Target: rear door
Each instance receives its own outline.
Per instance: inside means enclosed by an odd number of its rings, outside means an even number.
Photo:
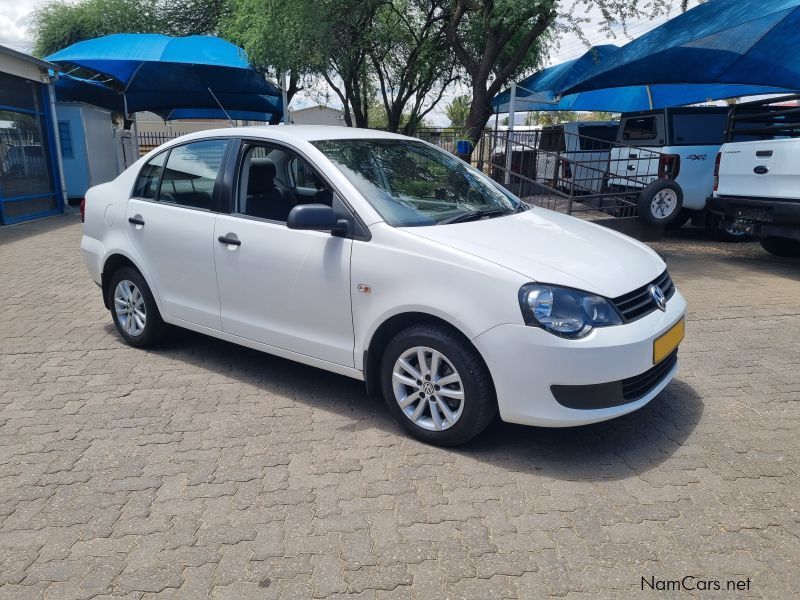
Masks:
[[[155,156],[143,167],[135,186],[133,196],[127,203],[125,216],[128,235],[168,318],[218,330],[221,326],[220,306],[215,269],[213,236],[216,213],[212,210],[220,192],[221,168],[230,143],[227,139],[209,139],[175,146]]]

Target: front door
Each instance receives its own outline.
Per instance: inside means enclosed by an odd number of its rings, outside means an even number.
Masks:
[[[352,367],[354,342],[350,292],[350,261],[352,241],[323,232],[290,230],[285,224],[291,207],[304,200],[298,197],[292,174],[297,156],[285,149],[262,145],[250,145],[243,148],[232,214],[218,216],[214,233],[217,274],[222,314],[222,329],[227,333],[339,365]],[[323,192],[316,199],[332,196]]]
[[[127,203],[125,218],[129,236],[137,252],[141,257],[166,316],[217,330],[221,329],[220,306],[214,262],[214,222],[218,215],[212,211],[220,170],[229,140],[213,139],[180,145],[155,156],[143,168],[136,183],[133,196]]]

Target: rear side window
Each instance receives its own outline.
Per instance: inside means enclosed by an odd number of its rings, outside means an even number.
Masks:
[[[164,152],[157,155],[144,165],[135,184],[133,195],[134,197],[155,200],[158,192],[158,186],[167,152]]]
[[[549,127],[543,129],[541,133],[540,149],[549,152],[562,152],[566,150],[564,130],[563,127]]]
[[[228,140],[205,140],[175,147],[170,150],[159,191],[158,201],[210,211],[216,182],[228,144]]]
[[[727,114],[721,113],[699,114],[678,114],[672,116],[673,140],[676,145],[722,145],[727,122]]]
[[[623,140],[627,141],[642,140],[651,140],[657,138],[657,125],[655,116],[630,118],[625,121],[623,133]]]
[[[581,150],[594,150],[601,151],[610,149],[616,140],[617,132],[618,127],[608,126],[587,125],[589,126],[579,126],[579,131]]]

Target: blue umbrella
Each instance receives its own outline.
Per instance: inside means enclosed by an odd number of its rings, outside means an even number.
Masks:
[[[220,115],[237,111],[268,116],[270,122],[278,122],[283,112],[280,89],[253,69],[242,49],[224,40],[210,36],[193,36],[176,38],[155,34],[117,34],[77,43],[49,56],[47,60],[58,65],[67,73],[55,84],[58,99],[78,99],[123,112],[126,116],[138,111],[153,111],[165,117],[176,110],[215,111]]]
[[[617,87],[652,84],[735,84],[777,87],[792,91],[800,88],[800,0],[710,0],[669,21],[622,47],[619,52],[583,75],[580,79],[561,91],[566,94]]]
[[[515,111],[591,111],[631,112],[677,106],[715,100],[761,94],[784,93],[791,91],[780,87],[751,86],[718,84],[699,84],[633,85],[619,88],[601,89],[559,97],[560,91],[573,85],[595,69],[603,67],[618,56],[622,49],[613,45],[605,45],[592,48],[580,58],[562,63],[538,72],[516,83]],[[508,112],[511,92],[507,90],[494,98],[491,105],[500,112]]]

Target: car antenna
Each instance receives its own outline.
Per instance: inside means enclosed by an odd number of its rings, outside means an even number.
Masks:
[[[224,114],[228,121],[231,127],[235,127],[234,123],[230,116],[223,106],[210,87],[207,87],[208,90]]]

